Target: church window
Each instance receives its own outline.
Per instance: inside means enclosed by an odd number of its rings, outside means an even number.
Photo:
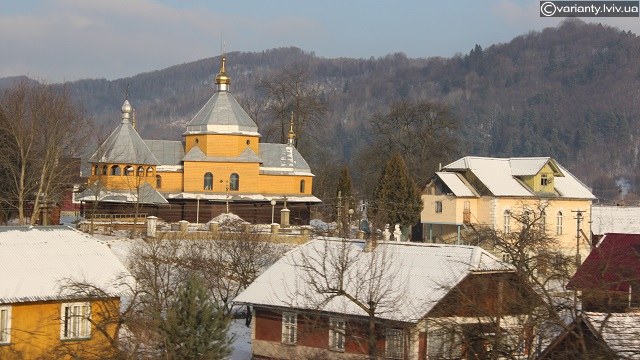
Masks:
[[[230,190],[234,191],[238,191],[239,189],[239,175],[236,173],[234,173],[230,175]]]
[[[93,171],[93,175],[99,175],[99,166],[97,165],[95,165]]]
[[[305,180],[301,180],[300,183],[300,193],[304,193],[305,191]]]
[[[108,167],[107,165],[103,165],[102,170],[102,175],[107,175],[108,173]]]
[[[116,165],[113,165],[111,168],[111,170],[110,175],[114,175],[118,176],[121,175],[121,171],[120,166]]]
[[[140,166],[137,169],[137,174],[139,177],[143,177],[145,173],[144,167]]]
[[[129,165],[125,167],[124,171],[124,175],[127,176],[132,176],[134,172],[134,170],[132,166]]]
[[[151,177],[153,174],[153,169],[152,167],[148,167],[146,171],[146,175],[147,177]]]
[[[162,184],[162,179],[160,175],[156,175],[156,188],[160,189]]]
[[[247,146],[248,144],[249,146],[251,142],[248,138],[246,141]]]
[[[213,175],[211,172],[207,172],[204,176],[204,190],[213,190]]]

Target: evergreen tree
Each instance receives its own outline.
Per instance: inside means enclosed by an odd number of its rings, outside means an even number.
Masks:
[[[339,177],[337,185],[336,194],[340,193],[343,199],[348,198],[351,196],[352,183],[351,178],[348,166],[344,165],[341,171],[340,177]]]
[[[413,225],[419,221],[422,208],[422,204],[421,195],[415,182],[409,174],[403,157],[397,152],[386,162],[373,194],[373,213],[377,220],[382,224],[390,224]]]
[[[338,181],[336,191],[336,195],[338,199],[337,210],[338,221],[340,221],[343,229],[347,234],[349,230],[348,218],[349,219],[347,214],[349,210],[353,208],[351,189],[351,178],[348,167],[345,164],[342,168]]]
[[[178,291],[178,296],[168,309],[165,323],[163,327],[166,338],[166,351],[169,359],[225,359],[231,352],[231,339],[227,335],[230,320],[225,314],[222,308],[216,305],[211,299],[201,279],[197,276],[192,275]]]

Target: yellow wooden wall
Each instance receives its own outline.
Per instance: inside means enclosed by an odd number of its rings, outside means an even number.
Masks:
[[[543,167],[536,175],[532,176],[525,176],[521,178],[534,192],[555,193],[554,182],[554,171],[549,162],[547,162]],[[541,184],[542,174],[546,175],[548,182],[546,186]]]
[[[259,174],[259,163],[221,163],[199,162],[184,162],[184,192],[191,192],[216,193],[225,193],[229,178],[232,173],[238,173],[240,181],[239,191],[233,191],[239,193],[255,193],[259,186],[260,181]],[[204,174],[210,171],[213,175],[213,190],[204,190]]]
[[[259,152],[259,136],[237,135],[213,134],[198,134],[196,135],[185,135],[185,154],[189,152],[197,144],[206,156],[227,157],[235,157],[239,155],[249,146],[257,155]]]
[[[183,172],[176,172],[174,171],[170,172],[166,172],[158,171],[157,175],[161,176],[161,188],[156,189],[160,192],[182,192],[183,186]],[[154,189],[155,187],[155,180],[154,182]]]
[[[81,359],[93,359],[104,358],[104,353],[109,353],[110,347],[106,337],[102,333],[92,326],[90,339],[74,340],[60,340],[61,322],[60,318],[62,302],[51,301],[45,302],[11,304],[11,343],[7,345],[0,345],[0,359],[13,359],[12,356],[19,355],[18,359],[24,360],[44,358],[71,359],[71,356],[58,356],[63,353],[73,352],[82,354]],[[118,314],[119,308],[119,299],[108,300],[91,302],[92,322],[103,324],[106,317],[104,313]],[[112,324],[105,328],[111,337],[115,336],[115,328]]]

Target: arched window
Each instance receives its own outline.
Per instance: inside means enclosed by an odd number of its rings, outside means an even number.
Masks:
[[[145,173],[145,171],[144,167],[140,166],[137,169],[137,174],[139,177],[143,177]]]
[[[93,169],[93,175],[99,175],[99,166],[97,165],[95,165]]]
[[[504,224],[504,232],[505,234],[510,233],[510,224],[511,214],[509,210],[505,210],[503,214]]]
[[[127,176],[132,176],[134,172],[134,168],[131,166],[129,165],[125,167],[124,171],[124,175]]]
[[[151,177],[153,174],[153,169],[152,167],[148,167],[146,171],[146,175],[147,177]]]
[[[121,175],[121,171],[120,166],[116,165],[113,165],[111,168],[111,170],[110,175],[114,175],[118,176]]]
[[[102,170],[102,175],[107,175],[108,173],[108,167],[107,165],[103,165]]]
[[[563,214],[560,210],[557,214],[556,229],[556,234],[558,235],[562,235],[563,233]]]
[[[238,191],[239,189],[239,175],[236,173],[234,173],[230,175],[230,189],[228,190],[234,191]]]
[[[300,181],[300,193],[304,193],[305,191],[305,181],[304,179]]]
[[[162,180],[160,175],[156,175],[156,188],[159,189],[160,189],[162,184]]]
[[[204,176],[204,187],[203,185],[204,190],[213,190],[213,175],[211,172],[207,172]]]

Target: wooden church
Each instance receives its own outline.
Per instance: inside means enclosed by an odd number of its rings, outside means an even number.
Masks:
[[[143,140],[135,129],[134,111],[127,98],[124,102],[120,124],[90,157],[91,170],[86,189],[75,198],[83,203],[85,211],[108,214],[137,212],[158,217],[167,221],[186,220],[192,222],[205,222],[224,212],[231,212],[252,223],[271,223],[273,213],[285,207],[290,210],[291,224],[308,224],[311,206],[321,201],[312,194],[312,181],[314,176],[305,160],[295,147],[295,135],[291,126],[286,144],[261,143],[257,125],[239,104],[229,90],[231,81],[225,70],[226,58],[222,56],[220,70],[215,79],[216,89],[213,95],[187,125],[183,141],[155,140]]]

